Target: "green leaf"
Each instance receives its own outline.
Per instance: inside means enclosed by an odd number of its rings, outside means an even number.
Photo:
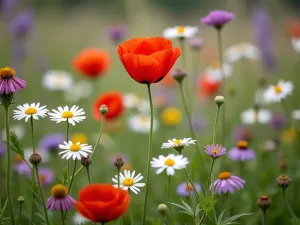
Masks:
[[[18,138],[14,132],[12,131],[10,131],[10,146],[11,150],[20,155],[24,160],[24,150]]]
[[[222,212],[219,216],[219,218],[217,218],[216,214],[214,211],[215,217],[215,219],[216,225],[225,225],[240,224],[234,220],[236,220],[241,217],[243,216],[247,216],[255,214],[253,213],[244,213],[232,216],[233,217],[230,217],[223,219],[224,214],[226,209],[222,211]]]

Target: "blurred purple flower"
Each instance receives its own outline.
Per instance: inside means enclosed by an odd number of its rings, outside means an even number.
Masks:
[[[5,14],[9,14],[12,10],[16,3],[16,0],[3,0],[1,4],[1,11]]]
[[[273,113],[271,118],[270,125],[272,128],[280,130],[284,129],[287,124],[286,118],[284,114],[280,113]]]
[[[153,90],[153,96],[154,102],[157,107],[163,107],[172,105],[174,102],[174,94],[173,90],[166,88],[156,88],[154,89]]]
[[[190,183],[188,187],[187,188],[187,184],[185,182],[178,185],[177,190],[177,194],[184,197],[189,196],[189,191],[187,190],[190,190],[190,192],[193,196],[194,192],[193,188],[191,184]],[[201,191],[201,187],[199,183],[195,183],[194,181],[194,185],[198,193],[199,192]]]
[[[274,71],[276,68],[276,63],[274,51],[274,43],[272,29],[272,21],[267,9],[266,9],[262,7],[257,3],[254,4],[252,19],[253,21],[253,26],[256,43],[256,45],[260,48],[261,56],[263,64],[263,68],[267,71]]]
[[[54,134],[49,134],[45,136],[40,140],[39,144],[39,148],[50,152],[58,150],[58,145],[62,143],[66,140],[65,135],[60,133],[52,133]]]
[[[39,175],[40,181],[42,186],[46,186],[52,183],[54,179],[54,174],[52,170],[48,168],[40,168],[39,171]]]
[[[228,158],[235,161],[242,161],[242,162],[254,159],[255,158],[255,154],[253,150],[248,147],[248,142],[246,141],[239,141],[237,145],[238,146],[233,147],[228,153]]]
[[[124,40],[127,33],[127,30],[125,26],[120,24],[114,24],[116,25],[111,25],[107,28],[107,32],[108,38],[112,41],[117,43],[122,41]]]
[[[249,128],[241,126],[238,126],[233,129],[233,135],[232,133],[233,139],[236,143],[237,142],[241,140],[244,140],[250,142],[250,141],[252,138],[252,130]]]
[[[226,24],[232,20],[233,20],[234,16],[234,14],[230,12],[222,10],[215,10],[213,11],[212,11],[205,17],[200,20],[202,24],[208,25],[209,26],[213,26],[218,29],[220,29]]]
[[[189,39],[188,43],[191,48],[195,50],[199,50],[199,49],[201,50],[202,49],[204,45],[204,41],[202,39],[198,38],[191,38],[193,39]]]
[[[21,12],[15,16],[16,17],[12,20],[11,27],[11,31],[14,37],[18,39],[21,39],[25,37],[29,34],[33,27],[33,15],[31,12],[27,11],[23,11]]]
[[[16,172],[20,175],[27,175],[29,177],[31,175],[31,171],[30,167],[26,164],[26,162],[22,160],[23,161],[17,161],[14,165],[13,167],[15,172]]]
[[[0,142],[0,158],[4,156],[6,153],[6,145],[2,142]]]
[[[197,117],[192,118],[192,122],[194,130],[198,132],[204,131],[202,130],[204,129],[206,125],[206,121],[201,117],[198,114]],[[187,121],[187,125],[188,127],[188,123]]]

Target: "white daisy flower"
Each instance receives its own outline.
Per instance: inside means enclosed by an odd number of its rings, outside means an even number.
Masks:
[[[14,125],[10,125],[10,131],[14,132],[18,138],[19,140],[23,138],[25,134],[25,129],[23,125],[21,124],[12,124]],[[6,129],[2,130],[2,135],[1,133],[2,140],[6,140],[6,130],[4,130]]]
[[[124,190],[130,190],[136,194],[141,191],[140,190],[139,187],[144,187],[145,185],[145,183],[137,183],[140,181],[144,178],[140,172],[136,177],[135,175],[135,171],[132,172],[132,173],[128,170],[124,170],[124,175],[121,173],[119,174],[120,178],[120,188]],[[118,177],[116,174],[114,179],[113,177],[112,180],[112,181],[117,184],[112,185],[115,187],[118,187]]]
[[[16,120],[21,120],[25,118],[25,122],[27,122],[31,117],[36,120],[38,120],[40,116],[41,117],[43,118],[47,116],[48,109],[46,109],[46,106],[40,106],[40,103],[33,103],[29,105],[27,102],[26,104],[17,106],[18,110],[14,110],[13,113],[14,114],[13,118]]]
[[[294,49],[297,53],[300,53],[300,38],[294,37],[292,38],[291,39],[291,44]]]
[[[271,111],[264,109],[260,109],[256,110],[252,108],[245,110],[241,115],[241,119],[244,124],[253,124],[257,123],[262,124],[266,124],[270,122],[272,115]]]
[[[76,225],[81,225],[85,224],[89,222],[89,220],[85,218],[85,217],[80,214],[76,212],[73,217],[73,223]]]
[[[292,119],[296,120],[300,120],[300,110],[293,110],[292,113]]]
[[[136,108],[140,100],[138,96],[133,93],[125,93],[123,96],[123,102],[125,107],[128,108]]]
[[[71,74],[65,71],[61,70],[49,70],[43,75],[43,79],[42,82],[44,87],[49,90],[54,91],[64,91],[72,87],[73,83],[73,79]]]
[[[231,63],[237,62],[239,60],[243,58],[249,59],[251,60],[255,60],[259,59],[259,55],[260,53],[257,47],[254,45],[250,43],[245,42],[243,43],[236,44],[228,48],[225,52],[225,58],[226,62]]]
[[[221,72],[221,66],[219,62],[217,62],[213,64],[206,68],[205,73],[208,79],[212,81],[221,81],[223,80],[223,76],[226,78],[230,77],[232,75],[233,71],[233,70],[232,66],[228,63],[223,63],[222,70]]]
[[[173,38],[190,38],[194,37],[197,32],[198,32],[198,28],[197,27],[187,26],[174,26],[176,27],[166,28],[163,32],[163,36],[166,38],[172,39]]]
[[[279,102],[283,99],[287,97],[289,95],[291,95],[294,87],[292,82],[280,80],[278,83],[279,84],[269,86],[265,92],[264,93],[264,98],[268,103],[275,102]]]
[[[77,83],[70,88],[65,91],[65,99],[69,102],[76,102],[80,100],[89,98],[91,96],[93,89],[92,85],[91,83],[84,80],[82,80]]]
[[[78,142],[75,144],[71,141],[67,142],[64,142],[64,144],[60,144],[58,147],[64,151],[59,152],[59,155],[63,154],[62,159],[64,159],[64,158],[68,160],[69,159],[72,157],[73,160],[77,160],[75,159],[81,160],[81,157],[87,157],[88,155],[88,153],[92,153],[92,146],[85,144],[80,144],[80,142]]]
[[[141,98],[137,106],[137,110],[141,113],[149,113],[151,108],[150,109],[150,104],[148,100],[142,99]]]
[[[52,121],[56,121],[58,123],[65,121],[67,121],[74,126],[75,126],[75,123],[78,123],[82,121],[86,118],[85,113],[83,110],[78,108],[80,107],[75,105],[70,108],[67,106],[63,107],[65,108],[60,107],[59,106],[57,110],[53,109],[52,111],[54,112],[48,113]]]
[[[164,149],[169,148],[173,148],[178,149],[176,148],[182,149],[186,146],[187,146],[195,144],[196,140],[192,140],[192,138],[188,138],[178,139],[173,138],[172,140],[168,140],[168,142],[164,143],[163,143],[161,148]]]
[[[145,134],[149,133],[150,129],[150,127],[151,117],[147,115],[143,114],[137,114],[130,117],[129,116],[128,123],[129,129],[137,133],[145,133]],[[155,131],[158,129],[159,125],[158,121],[155,119],[154,118],[153,125],[153,131]]]
[[[161,155],[157,158],[153,158],[151,162],[151,166],[154,168],[159,168],[156,172],[156,174],[159,174],[166,170],[167,175],[172,176],[175,174],[175,170],[180,170],[186,168],[186,167],[189,162],[187,158],[182,155],[178,155],[170,154],[166,157],[162,155]]]

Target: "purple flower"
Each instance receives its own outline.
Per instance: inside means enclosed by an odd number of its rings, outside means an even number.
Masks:
[[[244,140],[240,141],[239,141],[236,147],[232,148],[228,153],[228,157],[233,160],[238,161],[246,161],[251,160],[255,158],[255,154],[253,150],[248,147],[248,145],[249,145],[247,141],[242,141]]]
[[[54,175],[52,170],[48,168],[40,168],[39,171],[39,178],[42,186],[46,186],[53,182],[54,178]]]
[[[14,37],[19,39],[22,38],[26,37],[30,32],[32,30],[33,24],[33,17],[32,13],[27,11],[22,11],[24,12],[20,12],[13,20],[11,26],[11,31]]]
[[[231,21],[234,17],[234,14],[230,12],[221,10],[215,10],[213,11],[212,11],[205,17],[200,20],[202,24],[208,25],[209,26],[213,26],[218,29],[221,29],[223,26],[224,25]]]
[[[224,193],[224,194],[228,193],[232,193],[236,190],[234,189],[238,190],[242,189],[245,183],[246,182],[242,179],[240,177],[231,175],[229,172],[223,172],[218,175],[218,179],[214,182],[214,190],[216,194],[219,194]]]
[[[189,190],[191,194],[194,194],[194,190],[191,184],[187,185],[185,182],[178,185],[177,190],[177,194],[184,197],[189,196]],[[197,192],[200,192],[201,191],[201,187],[199,183],[194,183],[195,189],[196,187]]]
[[[204,45],[204,41],[202,39],[198,38],[193,38],[188,41],[189,45],[192,49],[197,50],[202,49]]]
[[[60,210],[64,211],[71,210],[75,202],[75,201],[72,197],[68,195],[68,191],[66,187],[65,186],[61,184],[56,184],[51,190],[52,195],[48,200],[46,206],[47,204],[47,209],[53,211],[60,211]]]
[[[0,158],[4,156],[6,153],[6,145],[4,143],[0,142]]]
[[[252,138],[252,132],[250,128],[245,127],[241,126],[238,126],[233,129],[233,135],[232,133],[234,141],[239,142],[237,141],[244,140],[245,140],[249,142]]]
[[[284,129],[287,124],[287,122],[284,114],[280,113],[273,113],[271,118],[270,125],[272,128],[280,130]]]
[[[21,79],[16,77],[15,75],[16,71],[9,67],[4,67],[6,68],[0,68],[0,95],[3,94],[8,94],[13,93],[22,89],[25,88],[26,84],[26,82],[25,81]]]
[[[221,145],[217,144],[213,144],[215,145],[206,145],[205,147],[205,151],[212,159],[216,159],[220,157],[226,153],[226,148]]]
[[[40,149],[46,150],[51,152],[54,151],[58,150],[58,145],[62,143],[66,140],[65,135],[60,133],[52,133],[54,134],[49,134],[45,136],[40,140],[39,145]]]
[[[27,164],[21,157],[22,156],[17,155],[17,160],[16,158],[17,162],[16,162],[13,167],[14,171],[18,173],[20,175],[27,175],[29,177],[31,174],[31,170],[29,166]]]
[[[111,25],[107,28],[107,32],[109,39],[113,41],[114,42],[122,42],[120,41],[124,40],[125,36],[127,32],[127,30],[125,26],[124,25],[120,25],[116,24],[118,25]]]
[[[192,120],[193,128],[196,129],[194,130],[199,132],[203,131],[204,127],[205,129],[206,123],[206,122],[203,118],[198,115],[197,116],[197,117],[192,118]],[[188,121],[187,124],[188,126]]]

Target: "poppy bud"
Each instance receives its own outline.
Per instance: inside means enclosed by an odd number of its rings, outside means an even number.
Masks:
[[[262,197],[261,195],[257,201],[257,206],[263,210],[265,210],[269,208],[271,206],[272,202],[272,201],[268,196],[264,195]]]
[[[29,160],[33,165],[38,165],[42,160],[41,156],[37,153],[33,153],[30,157]]]
[[[218,106],[219,108],[223,103],[224,105],[225,100],[224,96],[216,96],[214,100],[214,101]]]
[[[25,201],[23,196],[19,196],[18,198],[18,202],[21,204]]]
[[[160,204],[157,209],[158,211],[161,215],[165,215],[166,211],[167,213],[168,208],[166,204]]]
[[[121,168],[124,164],[124,162],[121,156],[117,156],[114,162],[114,164],[117,168]]]
[[[184,72],[184,71],[180,69],[177,69],[171,72],[171,76],[178,82],[181,83],[183,79],[187,76],[186,72]]]
[[[86,167],[90,167],[89,166],[92,162],[92,160],[90,156],[86,156],[88,157],[82,157],[81,160],[81,164]]]
[[[108,107],[105,105],[101,105],[99,110],[102,115],[105,116],[106,115],[108,111]]]
[[[276,180],[279,187],[283,188],[287,188],[291,183],[291,181],[288,175],[283,174],[279,176]]]

